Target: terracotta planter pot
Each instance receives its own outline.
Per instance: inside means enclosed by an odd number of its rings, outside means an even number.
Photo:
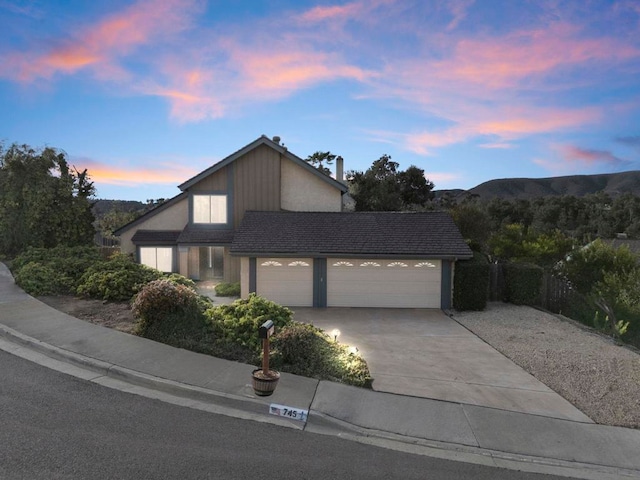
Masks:
[[[268,396],[272,395],[276,388],[280,377],[280,372],[273,370],[268,370],[268,374],[265,376],[261,368],[253,371],[252,374],[252,384],[255,394],[259,396]]]

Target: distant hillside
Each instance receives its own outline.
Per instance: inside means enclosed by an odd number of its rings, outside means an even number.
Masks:
[[[118,200],[100,199],[95,202],[93,209],[93,212],[96,217],[100,218],[113,209],[124,212],[133,212],[142,210],[146,208],[146,204],[138,201]]]
[[[585,175],[580,175],[544,178],[537,179],[525,178],[495,179],[481,184],[467,191],[449,191],[457,197],[469,194],[478,195],[481,199],[486,200],[497,197],[505,199],[530,199],[538,197],[569,195],[580,197],[602,191],[614,197],[624,193],[632,193],[640,196],[640,171],[630,171],[611,174]]]

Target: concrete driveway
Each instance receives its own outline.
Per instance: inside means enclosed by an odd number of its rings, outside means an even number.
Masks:
[[[498,409],[586,422],[592,421],[567,401],[475,335],[439,310],[409,309],[328,308],[324,309],[295,308],[294,320],[313,324],[329,332],[337,328],[341,333],[338,341],[357,347],[367,361],[373,378],[373,390],[490,407]]]

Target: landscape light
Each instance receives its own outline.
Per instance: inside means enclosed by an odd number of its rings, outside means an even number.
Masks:
[[[331,332],[331,336],[333,336],[335,342],[337,342],[337,338],[339,337],[341,333],[339,329],[333,329]]]

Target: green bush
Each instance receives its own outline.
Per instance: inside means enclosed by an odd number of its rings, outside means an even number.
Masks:
[[[221,305],[208,309],[206,314],[219,340],[233,343],[250,349],[258,353],[261,347],[261,342],[258,336],[258,327],[267,320],[272,320],[277,331],[291,323],[292,311],[287,308],[252,293],[247,299],[239,299],[228,305]]]
[[[30,262],[20,268],[17,272],[15,278],[16,283],[25,291],[29,294],[34,296],[43,295],[51,295],[59,293],[64,288],[60,285],[58,276],[54,270],[48,266],[40,263]]]
[[[171,273],[165,276],[166,279],[174,284],[178,285],[182,285],[187,287],[195,291],[196,291],[196,283],[192,280],[179,274],[175,273]]]
[[[338,381],[357,386],[370,386],[372,381],[366,361],[355,352],[351,352],[348,346],[334,341],[320,329],[311,325],[294,322],[275,333],[273,340],[273,353],[270,359],[270,364],[273,368],[283,371],[324,380]]]
[[[145,284],[163,277],[162,273],[156,270],[134,262],[131,258],[122,254],[113,255],[108,261],[99,262],[87,269],[81,278],[76,291],[79,295],[107,300],[118,301],[130,300]]]
[[[141,336],[173,345],[177,343],[188,341],[194,342],[205,333],[207,326],[204,315],[197,293],[193,290],[186,286],[174,283],[168,279],[159,279],[146,284],[136,296],[132,305],[132,312],[138,320],[135,329],[135,333]]]
[[[85,270],[100,260],[100,254],[98,249],[94,247],[73,247],[59,246],[51,249],[43,248],[30,248],[14,259],[12,263],[12,268],[17,282],[24,290],[33,295],[60,294],[73,293],[77,286]],[[39,269],[33,265],[41,265]]]
[[[518,305],[532,305],[538,302],[540,295],[544,270],[540,267],[536,265],[524,263],[507,263],[503,265],[505,288],[505,301],[511,303]]]
[[[485,257],[478,253],[474,253],[474,259],[456,262],[455,267],[453,299],[453,307],[457,310],[461,311],[468,310],[484,310],[487,302],[490,273],[490,267]]]
[[[239,282],[231,283],[224,282],[215,286],[215,291],[218,296],[225,297],[229,297],[240,296],[240,292],[241,288]]]

